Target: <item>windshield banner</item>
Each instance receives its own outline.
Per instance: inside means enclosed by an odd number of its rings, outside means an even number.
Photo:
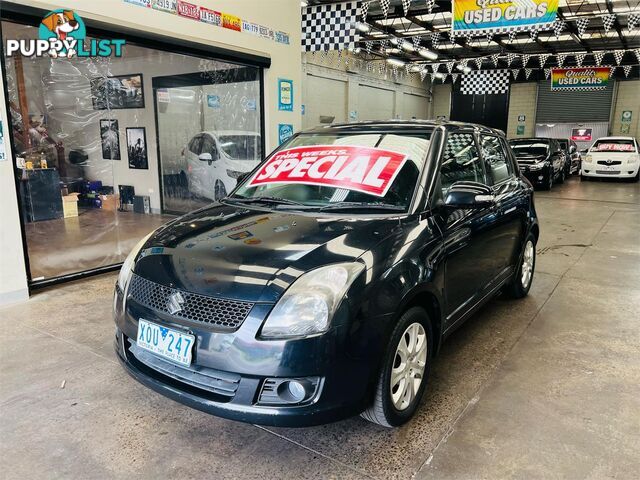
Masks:
[[[284,150],[276,154],[261,167],[247,186],[257,186],[271,184],[295,183],[326,186],[357,191],[377,196],[384,197],[395,178],[407,159],[407,155],[392,151],[368,147],[350,146],[316,146],[300,147]]]
[[[611,70],[610,67],[587,67],[585,68],[557,68],[552,69],[551,78],[551,91],[586,90],[605,89],[608,84]]]
[[[631,143],[602,143],[597,145],[595,150],[599,152],[603,151],[608,152],[635,152],[635,146]]]

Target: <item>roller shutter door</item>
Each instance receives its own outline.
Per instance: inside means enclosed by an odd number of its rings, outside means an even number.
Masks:
[[[428,103],[427,97],[405,93],[403,96],[403,119],[427,119]]]
[[[538,90],[536,123],[567,123],[590,122],[609,122],[613,92],[613,80],[610,81],[606,89],[589,91],[552,92],[550,88],[550,80],[538,82]]]
[[[303,119],[303,126],[305,129],[317,126],[323,123],[323,120],[328,120],[334,116],[333,122],[345,122],[347,119],[347,83],[344,81],[325,78],[311,75],[307,75],[306,80],[308,82],[305,108],[306,110]]]
[[[358,119],[363,121],[370,120],[389,120],[394,118],[394,91],[362,85],[360,85],[358,91],[358,104],[359,106]]]

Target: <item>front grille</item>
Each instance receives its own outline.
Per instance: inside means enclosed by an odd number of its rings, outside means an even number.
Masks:
[[[622,161],[614,161],[603,160],[596,162],[600,165],[621,165],[622,163]]]
[[[600,170],[596,170],[596,174],[607,175],[617,175],[621,173],[620,171],[608,171],[610,170],[604,171]]]
[[[248,315],[254,304],[249,302],[244,302],[218,298],[191,293],[164,286],[148,280],[133,274],[129,288],[129,297],[138,303],[153,310],[191,321],[216,326],[226,330],[234,330],[240,327]],[[182,310],[178,312],[169,311],[169,299],[174,293],[179,293],[184,301],[182,305]]]

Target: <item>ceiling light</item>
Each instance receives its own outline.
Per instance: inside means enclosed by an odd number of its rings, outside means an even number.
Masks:
[[[307,1],[303,0],[301,0],[301,7],[303,7],[303,8],[308,6],[308,5]]]
[[[397,48],[386,48],[385,51],[386,54],[397,54],[401,53],[401,50]]]
[[[434,60],[438,59],[438,54],[432,51],[425,48],[420,48],[418,51],[419,55],[429,60]]]
[[[466,74],[471,72],[471,68],[467,66],[461,64],[457,64],[456,67],[457,70],[461,72]]]
[[[389,40],[389,41],[392,45],[397,46],[400,44],[400,40],[399,39],[395,37],[391,37]]]
[[[420,65],[412,65],[410,69],[411,72],[416,73],[423,71],[425,68],[424,66]]]
[[[368,33],[371,31],[371,27],[367,24],[362,22],[357,22],[355,26],[358,31],[364,33]]]
[[[444,74],[440,73],[434,73],[434,78],[440,79],[444,78]]]
[[[405,66],[405,62],[401,60],[396,58],[391,57],[386,59],[387,63],[388,63],[395,66],[401,67]]]
[[[408,52],[415,52],[415,48],[413,44],[409,42],[405,41],[402,41],[400,44],[400,48]]]

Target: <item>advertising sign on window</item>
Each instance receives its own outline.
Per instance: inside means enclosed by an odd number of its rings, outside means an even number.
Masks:
[[[572,129],[571,140],[576,141],[582,141],[587,142],[592,140],[592,129],[588,128],[589,129],[581,128]]]

